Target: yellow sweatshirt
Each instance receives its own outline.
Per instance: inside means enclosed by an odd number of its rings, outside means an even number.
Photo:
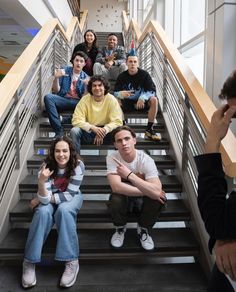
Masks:
[[[81,98],[75,109],[72,120],[72,125],[80,128],[88,132],[90,131],[91,126],[104,126],[106,133],[110,132],[114,129],[123,124],[122,119],[122,112],[120,106],[118,102],[114,96],[108,93],[104,97],[104,99],[100,102],[96,102],[91,94],[87,94]]]

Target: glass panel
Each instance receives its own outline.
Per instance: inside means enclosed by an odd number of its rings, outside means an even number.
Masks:
[[[204,43],[202,42],[198,44],[186,51],[182,54],[185,59],[186,62],[193,72],[203,87],[203,77],[204,59]]]
[[[181,20],[181,44],[182,44],[201,32],[205,29],[205,1],[203,0],[197,0],[192,1],[186,0],[182,0],[181,3],[182,3],[181,12],[182,13]]]

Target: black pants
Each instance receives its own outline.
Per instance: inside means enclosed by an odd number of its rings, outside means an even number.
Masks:
[[[127,221],[128,213],[135,212],[139,226],[146,228],[150,230],[156,222],[159,214],[163,206],[159,201],[151,199],[145,196],[143,197],[135,197],[135,198],[115,193],[111,193],[108,205],[112,220],[115,226],[122,226],[126,225]]]
[[[224,274],[220,272],[216,264],[215,264],[212,271],[210,281],[209,280],[208,292],[234,292],[234,290],[227,278]]]

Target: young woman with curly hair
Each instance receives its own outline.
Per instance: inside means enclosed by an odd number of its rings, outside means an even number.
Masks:
[[[80,187],[83,177],[85,168],[83,163],[77,156],[71,140],[67,137],[63,136],[56,139],[52,144],[49,153],[41,167],[38,176],[38,190],[37,197],[31,201],[31,207],[34,207],[34,214],[30,228],[25,248],[22,279],[22,286],[26,288],[34,286],[36,283],[35,264],[40,262],[43,245],[50,231],[55,223],[58,235],[56,246],[55,260],[61,261],[65,261],[65,269],[60,282],[60,286],[65,287],[70,287],[75,283],[79,268],[79,264],[78,260],[79,254],[79,244],[76,227],[77,215],[82,205],[83,197],[80,191]]]

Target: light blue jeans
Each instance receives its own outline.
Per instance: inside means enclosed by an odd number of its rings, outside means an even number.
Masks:
[[[41,256],[43,245],[47,238],[50,231],[55,223],[57,230],[58,235],[56,247],[55,260],[62,261],[69,261],[73,260],[78,259],[79,255],[79,242],[77,234],[77,230],[76,226],[77,220],[77,214],[82,205],[83,199],[82,193],[74,196],[72,200],[70,201],[63,202],[58,205],[52,204],[45,205],[41,204],[36,208],[30,228],[25,248],[25,252],[24,259],[32,263],[37,263],[41,261]]]
[[[76,106],[79,101],[79,99],[63,97],[55,94],[47,94],[44,98],[45,107],[47,112],[51,127],[52,127],[56,134],[57,135],[63,135],[63,130],[60,119],[59,113],[65,111],[71,111],[72,114]]]

